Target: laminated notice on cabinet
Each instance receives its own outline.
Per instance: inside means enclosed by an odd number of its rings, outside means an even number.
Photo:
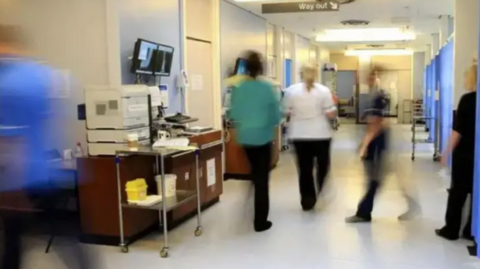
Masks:
[[[207,161],[207,185],[208,187],[212,186],[216,184],[216,169],[215,158],[214,158]]]

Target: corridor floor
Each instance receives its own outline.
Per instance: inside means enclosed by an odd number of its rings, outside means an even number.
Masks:
[[[121,254],[118,248],[98,246],[90,247],[98,257],[100,268],[117,269],[151,269],[155,268],[192,269],[222,268],[229,269],[259,268],[266,269],[300,268],[345,269],[448,269],[480,268],[480,262],[468,256],[466,247],[469,243],[465,241],[448,242],[434,236],[434,229],[442,226],[446,198],[445,183],[437,174],[440,166],[433,162],[430,145],[423,145],[419,148],[416,161],[412,163],[409,126],[395,126],[392,133],[393,147],[388,178],[376,204],[373,223],[354,225],[344,223],[344,218],[353,214],[364,187],[363,169],[355,151],[362,134],[362,127],[353,125],[343,125],[336,134],[332,152],[333,160],[331,176],[325,199],[330,202],[319,206],[315,212],[305,214],[300,207],[295,164],[291,153],[284,153],[278,166],[271,174],[271,219],[274,224],[272,230],[259,234],[254,232],[251,224],[252,214],[251,186],[246,181],[227,181],[221,201],[203,214],[204,235],[196,239],[193,234],[196,223],[193,219],[170,233],[171,246],[170,259],[161,259],[158,254],[162,243],[160,235],[154,235],[131,246],[129,254]],[[66,268],[54,254],[43,254],[44,241],[34,240],[30,248],[25,268]],[[420,217],[410,222],[399,222],[396,217],[405,211],[406,205],[400,190],[400,182],[407,183],[411,190],[415,188],[424,211]]]

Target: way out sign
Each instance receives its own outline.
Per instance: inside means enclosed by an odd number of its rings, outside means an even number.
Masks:
[[[339,11],[339,5],[338,1],[334,0],[327,0],[329,1],[303,2],[277,3],[272,3],[262,4],[262,14],[285,13],[308,12],[333,11]]]

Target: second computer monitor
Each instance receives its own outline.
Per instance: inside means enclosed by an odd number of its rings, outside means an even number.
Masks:
[[[158,48],[155,52],[155,58],[154,75],[159,76],[170,76],[173,59],[174,49],[173,47],[160,44],[159,43]]]

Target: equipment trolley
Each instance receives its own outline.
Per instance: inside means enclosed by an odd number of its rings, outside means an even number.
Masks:
[[[180,150],[166,147],[158,148],[154,148],[150,146],[145,147],[140,147],[135,150],[130,149],[118,150],[115,157],[118,189],[119,219],[120,229],[120,245],[122,253],[128,253],[129,249],[128,247],[129,243],[125,239],[124,233],[123,212],[123,208],[132,208],[150,210],[155,210],[159,211],[159,221],[163,228],[163,234],[164,244],[160,252],[160,256],[165,259],[169,254],[167,217],[167,213],[172,210],[196,198],[197,200],[197,227],[194,234],[199,237],[202,233],[201,218],[201,202],[199,177],[198,173],[199,165],[199,149],[193,150]],[[161,192],[162,200],[156,204],[148,206],[129,204],[122,196],[123,191],[121,181],[120,171],[121,157],[133,156],[134,155],[155,156],[155,174],[161,174],[162,194]],[[165,158],[174,158],[191,153],[195,153],[196,171],[196,191],[180,190],[176,190],[176,196],[170,197],[165,197]]]
[[[429,121],[435,120],[436,119],[431,117],[417,116],[413,116],[412,119],[412,155],[411,159],[415,161],[415,156],[416,144],[423,143],[433,143],[432,139],[431,138],[423,139],[417,138],[418,127],[426,125]],[[435,159],[435,155],[434,153],[434,157]]]

